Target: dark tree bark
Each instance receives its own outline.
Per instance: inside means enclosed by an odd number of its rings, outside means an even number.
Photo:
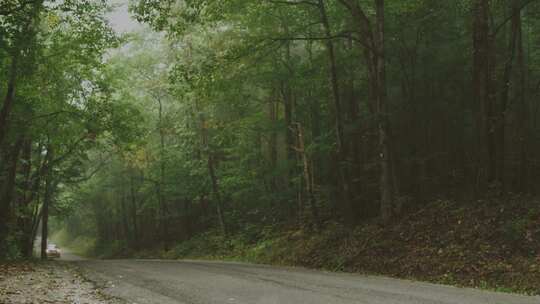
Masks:
[[[274,128],[270,131],[269,142],[269,158],[270,168],[274,168],[277,166],[278,158],[278,150],[277,146],[278,138],[277,133]],[[270,99],[268,103],[268,110],[269,118],[272,124],[272,126],[277,123],[278,119],[278,113],[276,99],[273,92]],[[270,181],[270,188],[272,192],[277,191],[278,187],[277,185],[278,183],[275,177],[273,175]]]
[[[517,24],[517,63],[519,71],[518,88],[518,108],[519,156],[518,187],[519,191],[525,192],[530,190],[528,186],[529,184],[528,179],[529,161],[528,157],[529,141],[530,136],[529,131],[530,126],[529,123],[530,118],[529,115],[529,107],[527,103],[527,88],[526,86],[527,68],[525,64],[523,29],[520,15],[520,20]]]
[[[43,8],[44,0],[38,0],[24,3],[16,10],[25,10],[26,6],[33,5],[28,13],[20,31],[16,36],[14,40],[14,46],[11,51],[11,62],[9,70],[6,93],[2,107],[0,110],[0,151],[2,150],[4,141],[8,132],[10,125],[9,119],[15,102],[16,88],[19,69],[19,62],[22,53],[27,50],[29,45],[27,43],[30,36],[35,36],[36,34],[33,30],[34,25],[39,23],[38,17],[40,12]]]
[[[328,18],[326,7],[324,0],[318,0],[318,4],[322,26],[324,30],[324,34],[326,38],[325,43],[327,54],[329,60],[330,78],[333,100],[333,104],[335,123],[334,121],[337,144],[337,162],[335,165],[339,174],[340,188],[342,195],[343,214],[347,223],[352,226],[356,219],[353,199],[351,193],[351,180],[347,162],[348,160],[348,146],[345,138],[343,112],[340,91],[334,42],[330,38],[332,34]]]
[[[286,153],[287,170],[286,179],[286,187],[291,190],[294,186],[292,181],[294,177],[295,171],[295,157],[293,148],[294,144],[293,123],[293,100],[292,91],[290,85],[286,83],[282,83],[281,88],[284,107],[285,133],[286,147],[285,145]],[[286,200],[284,206],[288,212],[290,217],[294,217],[294,207],[290,202]],[[290,51],[288,46],[287,51],[287,61],[291,60],[290,59]]]
[[[22,233],[20,239],[20,247],[22,256],[28,258],[32,257],[32,247],[30,247],[32,234],[32,214],[28,211],[30,210],[29,206],[32,202],[29,198],[33,195],[31,194],[33,182],[32,181],[32,141],[29,139],[25,139],[23,145],[21,158],[22,160],[22,164],[20,172],[23,177],[19,194],[17,200],[17,205],[21,210],[17,220],[18,224],[18,228]]]
[[[24,219],[24,237],[27,238],[28,243],[23,248],[27,256],[33,256],[34,243],[39,225],[41,220],[42,214],[40,203],[40,190],[43,178],[46,173],[46,166],[47,158],[42,157],[43,146],[41,144],[36,152],[38,158],[35,160],[36,166],[29,182],[31,185],[29,189],[25,191],[24,200],[21,205],[27,208],[33,204],[32,213],[27,215],[29,217]]]
[[[385,20],[384,0],[375,0],[376,12],[376,30],[375,49],[377,54],[376,59],[376,71],[377,103],[378,121],[381,171],[380,178],[381,206],[381,216],[384,221],[388,221],[392,216],[394,188],[392,172],[392,157],[390,147],[391,145],[390,140],[389,115],[387,103],[385,45],[385,28],[384,24]]]
[[[351,127],[351,131],[345,133],[346,138],[350,142],[348,150],[348,156],[351,169],[349,171],[350,178],[351,198],[354,202],[356,209],[362,209],[360,214],[365,215],[365,208],[363,200],[362,202],[363,180],[362,169],[363,163],[361,159],[361,142],[363,134],[359,131],[360,119],[359,99],[356,93],[355,72],[354,66],[352,64],[346,72],[346,76],[344,94],[347,104],[347,124]],[[354,40],[350,37],[344,41],[344,48],[349,52],[354,52]]]
[[[314,88],[311,84],[308,91],[309,108],[311,127],[311,137],[313,142],[318,143],[322,134],[321,119],[321,105],[319,100],[313,95]],[[319,151],[314,150],[312,154],[313,166],[312,174],[313,184],[319,184],[322,168],[321,164],[325,161],[321,156]],[[309,58],[309,65],[312,70],[314,68],[313,51],[313,42],[308,42],[307,46],[307,50]]]
[[[133,239],[132,246],[136,249],[138,249],[139,245],[139,223],[137,214],[138,208],[137,200],[135,190],[134,181],[134,177],[131,173],[130,176],[130,188],[131,216],[133,225],[132,236],[132,241]]]
[[[216,162],[213,150],[211,150],[208,135],[208,129],[207,129],[205,117],[201,114],[199,117],[200,121],[201,135],[201,143],[205,150],[208,155],[207,160],[207,166],[210,179],[211,183],[212,190],[216,203],[216,207],[218,222],[220,228],[223,236],[227,236],[227,228],[224,214],[222,196],[220,192],[218,178],[216,174]]]
[[[484,192],[488,184],[493,182],[495,178],[495,149],[494,140],[493,117],[492,72],[493,49],[492,51],[492,38],[489,20],[490,0],[475,0],[474,4],[473,39],[473,94],[477,115],[477,153],[478,157],[477,182],[477,191]]]
[[[40,222],[41,224],[42,214],[42,209],[37,207],[34,211],[32,223],[31,236],[29,247],[29,250],[33,252],[36,238],[38,231]]]
[[[294,152],[292,147],[294,144],[294,136],[292,128],[293,126],[293,103],[294,105],[293,96],[293,92],[291,86],[286,80],[281,83],[281,93],[284,106],[284,117],[286,128],[285,134],[286,140],[286,149],[288,165],[292,167],[294,160]],[[291,61],[290,44],[287,42],[286,47],[285,62],[290,73],[294,72],[290,67]],[[293,170],[290,170],[289,174],[293,175],[292,174]]]
[[[123,234],[123,239],[129,241],[130,239],[131,233],[129,225],[129,215],[127,205],[127,194],[124,189],[123,191],[122,189],[121,206],[121,211]]]
[[[18,60],[19,55],[17,53],[13,56],[9,72],[9,77],[6,92],[6,94],[3,105],[0,111],[0,150],[1,150],[5,137],[7,134],[9,126],[9,119],[13,106],[15,98],[15,90],[17,78]]]
[[[497,153],[498,157],[497,162],[497,180],[501,185],[503,192],[505,187],[505,173],[506,169],[505,162],[506,148],[505,150],[506,121],[510,91],[512,79],[513,66],[514,62],[518,37],[521,23],[520,4],[518,0],[513,0],[511,12],[512,16],[511,27],[508,45],[508,52],[503,74],[501,86],[502,85],[500,101],[499,118],[497,122]]]
[[[48,229],[49,209],[51,204],[53,188],[53,167],[54,151],[52,146],[48,144],[47,149],[47,159],[45,181],[45,191],[43,204],[42,211],[42,217],[41,246],[41,259],[46,261],[47,257]]]
[[[223,203],[221,194],[219,189],[217,177],[215,173],[215,165],[214,156],[211,154],[209,154],[208,159],[208,167],[209,173],[211,180],[213,193],[216,201],[216,206],[219,225],[222,233],[225,237],[227,234],[226,224],[225,222],[223,210]]]
[[[5,156],[5,161],[8,165],[4,168],[6,171],[5,180],[2,186],[0,194],[0,252],[5,252],[7,244],[5,243],[10,232],[9,229],[9,225],[12,218],[12,201],[15,190],[16,184],[17,167],[19,162],[19,157],[23,144],[23,140],[20,138]]]
[[[347,8],[355,22],[359,35],[359,44],[364,55],[368,73],[368,79],[370,90],[370,102],[368,106],[375,114],[377,118],[379,167],[380,213],[383,221],[387,222],[392,216],[393,204],[395,192],[394,185],[398,181],[394,181],[392,165],[392,158],[389,116],[387,101],[386,74],[385,43],[385,4],[384,0],[374,0],[375,13],[375,21],[374,26],[367,16],[365,12],[358,2],[354,0],[338,0],[341,4]]]
[[[187,199],[183,199],[183,214],[184,212],[183,221],[183,225],[186,239],[191,239],[193,236],[193,221],[194,223],[193,215],[191,209],[191,200]]]
[[[156,97],[159,106],[158,117],[158,126],[160,142],[160,172],[158,188],[158,195],[160,220],[159,223],[161,227],[161,236],[163,244],[164,250],[168,251],[169,223],[169,215],[168,206],[167,202],[164,197],[165,171],[165,136],[163,124],[163,104],[160,96]]]
[[[303,180],[305,184],[305,190],[309,204],[316,230],[319,231],[322,229],[322,225],[319,214],[316,197],[314,191],[314,185],[312,175],[312,167],[306,152],[305,144],[304,133],[302,126],[298,123],[296,127],[297,135],[297,145],[296,149],[301,159],[303,167]]]

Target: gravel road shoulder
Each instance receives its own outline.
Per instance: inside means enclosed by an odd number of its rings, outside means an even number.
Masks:
[[[79,274],[75,268],[67,263],[51,261],[49,262],[25,262],[0,264],[0,304],[5,304],[56,303],[61,304],[65,303],[90,304],[121,304],[121,301],[106,296],[90,282],[86,280]]]

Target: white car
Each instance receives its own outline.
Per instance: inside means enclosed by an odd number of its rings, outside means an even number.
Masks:
[[[54,244],[48,244],[46,251],[47,257],[52,258],[60,258],[61,254],[61,252],[59,248]]]

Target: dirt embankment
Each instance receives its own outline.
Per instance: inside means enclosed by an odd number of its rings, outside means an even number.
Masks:
[[[288,263],[314,267],[332,268],[354,272],[364,272],[471,287],[478,287],[499,290],[540,294],[540,201],[527,198],[515,197],[511,199],[477,201],[466,203],[459,203],[448,201],[439,201],[413,213],[404,216],[392,225],[382,226],[375,223],[359,227],[351,233],[337,226],[315,237],[305,237],[291,234],[286,238],[286,242],[297,245],[291,250],[296,254],[279,256]]]

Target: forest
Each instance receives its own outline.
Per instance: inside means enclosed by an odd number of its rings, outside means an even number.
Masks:
[[[379,273],[477,285],[468,279],[481,275],[488,285],[501,285],[540,293],[540,203],[537,199],[540,170],[540,0],[129,0],[129,13],[144,27],[136,32],[116,33],[107,18],[112,4],[104,0],[0,0],[0,257],[7,259],[30,258],[39,244],[43,257],[50,236],[86,254],[107,257],[191,257],[238,258],[251,261]]]

